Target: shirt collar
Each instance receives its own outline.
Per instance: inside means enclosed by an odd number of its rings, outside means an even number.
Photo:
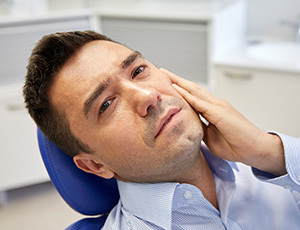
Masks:
[[[240,171],[239,170],[235,162],[226,161],[212,154],[206,145],[203,143],[201,146],[201,150],[207,161],[213,173],[217,175],[220,179],[227,181],[235,181],[235,176],[233,171],[232,168],[236,170],[236,171]]]
[[[165,229],[171,229],[172,211],[172,207],[173,197],[178,183],[156,183],[150,184],[126,182],[118,181],[118,185],[120,194],[120,199],[124,209],[134,215],[142,219],[153,223]],[[232,168],[238,171],[238,169],[235,163],[223,160],[217,157],[210,152],[206,145],[202,144],[201,149],[210,166],[211,170],[221,179],[227,181],[235,181],[235,177]]]
[[[173,194],[174,194],[177,183],[157,183],[149,184],[126,182],[118,181],[118,185],[120,194],[120,199],[124,209],[130,213],[142,219],[153,223],[165,229],[171,229],[172,209]]]

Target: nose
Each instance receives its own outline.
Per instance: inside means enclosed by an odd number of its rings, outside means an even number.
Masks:
[[[138,114],[142,117],[146,117],[150,108],[157,107],[157,103],[161,100],[161,94],[154,87],[141,84],[132,82],[127,82],[123,84],[124,88],[124,91],[127,96],[127,101]]]

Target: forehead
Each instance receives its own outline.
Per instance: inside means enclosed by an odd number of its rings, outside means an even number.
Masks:
[[[87,68],[95,67],[94,68],[98,67],[100,69],[104,71],[108,68],[115,67],[119,67],[120,62],[133,51],[124,46],[113,42],[107,41],[98,41],[93,41],[86,44],[70,61],[72,63],[76,65],[76,69],[80,70],[84,69],[85,72]],[[74,65],[70,68],[74,69]],[[67,62],[66,67],[68,66]]]
[[[124,46],[119,44],[107,41],[97,41],[99,40],[90,42],[85,45],[72,57],[67,61],[59,73],[55,80],[54,86],[59,82],[64,84],[59,85],[66,85],[70,88],[71,85],[67,84],[67,81],[76,82],[77,84],[71,86],[75,86],[79,83],[84,83],[101,78],[105,78],[107,74],[112,74],[119,69],[120,65],[124,59],[126,57],[133,51]]]

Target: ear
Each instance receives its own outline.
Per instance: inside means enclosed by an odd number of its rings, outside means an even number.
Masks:
[[[114,177],[115,173],[107,167],[101,163],[99,159],[95,156],[91,154],[85,153],[80,153],[73,157],[73,160],[77,167],[82,170],[88,173],[91,173],[107,179],[110,179]]]

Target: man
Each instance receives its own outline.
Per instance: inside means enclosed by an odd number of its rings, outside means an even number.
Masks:
[[[51,34],[41,39],[30,57],[24,90],[25,101],[30,114],[44,133],[68,154],[72,156],[77,167],[87,172],[106,178],[117,178],[121,198],[118,204],[111,212],[103,229],[300,229],[299,197],[300,187],[300,144],[297,139],[279,134],[269,134],[258,129],[232,107],[229,103],[210,94],[197,85],[181,78],[148,62],[141,54],[94,32],[86,31]],[[199,118],[199,113],[208,121],[209,125],[204,125]],[[279,185],[289,188],[291,192],[273,184]],[[207,146],[201,145],[202,139]],[[242,162],[238,166],[234,162]]]

